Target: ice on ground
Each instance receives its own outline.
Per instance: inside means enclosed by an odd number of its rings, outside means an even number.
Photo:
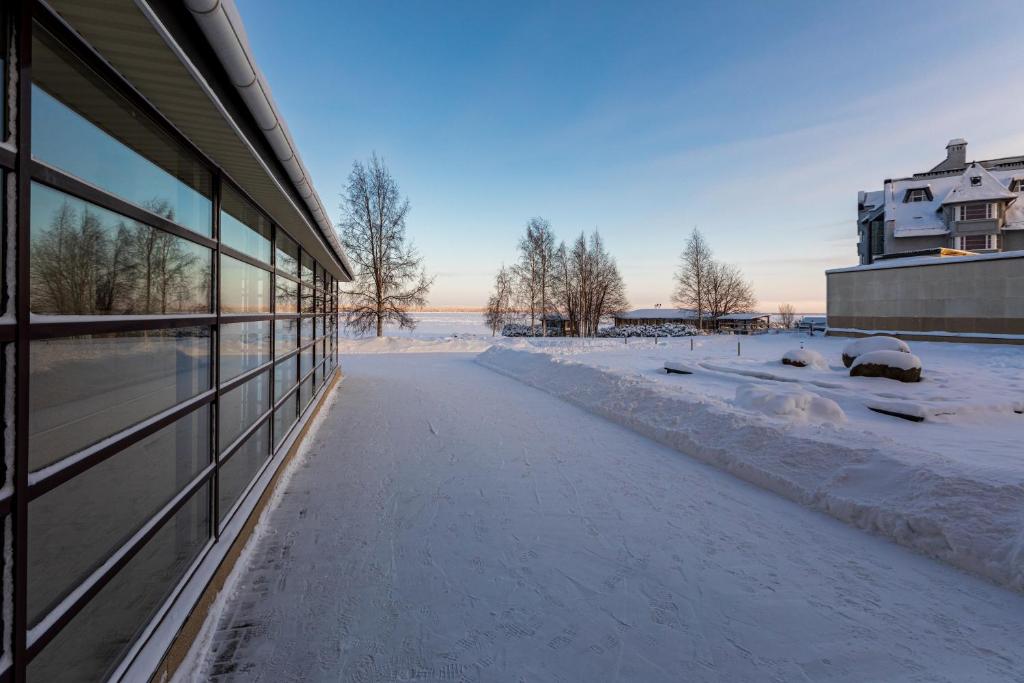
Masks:
[[[841,423],[846,421],[845,414],[835,401],[797,387],[745,384],[737,387],[735,402],[740,407],[765,413],[769,415],[792,417],[802,421]]]
[[[915,355],[908,352],[889,350],[875,350],[864,352],[856,356],[851,368],[855,368],[861,365],[872,364],[880,365],[897,368],[902,370],[921,369],[922,367],[920,359]]]
[[[813,350],[800,348],[802,349],[789,349],[783,356],[783,360],[787,360],[791,363],[799,364],[805,367],[811,367],[819,369],[826,369],[829,367],[826,359],[819,353]]]

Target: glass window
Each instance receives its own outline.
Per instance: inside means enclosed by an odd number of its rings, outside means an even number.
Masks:
[[[305,345],[313,340],[314,326],[314,318],[302,318],[300,330],[301,332],[300,345]]]
[[[292,357],[275,365],[274,372],[274,400],[277,401],[293,387],[297,381],[297,370],[298,358],[295,356]]]
[[[29,461],[31,469],[38,469],[204,391],[211,386],[211,336],[209,327],[189,327],[173,329],[93,335],[31,341],[29,440]]]
[[[270,453],[270,421],[263,424],[230,458],[227,462],[220,466],[218,487],[219,497],[219,521],[224,522],[233,506],[268,458]]]
[[[300,353],[300,375],[303,377],[313,368],[313,346],[311,345],[304,348]]]
[[[313,291],[310,287],[303,285],[300,290],[301,308],[301,313],[309,314],[314,312],[314,295]]]
[[[317,362],[324,358],[325,354],[326,344],[324,339],[322,339],[316,343],[316,355],[315,357]]]
[[[269,264],[271,260],[271,247],[272,229],[269,220],[257,209],[227,184],[222,186],[221,199],[221,208],[220,239],[223,244],[236,250]]]
[[[306,252],[304,250],[301,254],[301,280],[306,283],[312,284],[314,273],[314,259]]]
[[[276,268],[295,277],[299,277],[299,249],[297,243],[290,239],[282,230],[278,230],[276,237]]]
[[[304,380],[300,387],[299,392],[300,406],[300,410],[305,410],[312,400],[313,392],[313,385],[312,378]]]
[[[299,321],[298,319],[280,319],[274,321],[275,331],[275,356],[282,356],[297,348]]]
[[[297,397],[298,391],[275,410],[274,419],[274,428],[275,442],[274,447],[276,451],[287,436],[290,429],[297,419]]]
[[[209,406],[204,406],[73,478],[29,504],[28,589],[28,609],[30,624],[34,624],[72,589],[100,565],[195,477],[210,461],[210,435]]]
[[[130,647],[184,575],[208,541],[210,528],[209,485],[204,485],[194,495],[112,579],[92,599],[28,665],[28,680],[57,683],[106,680]]]
[[[241,386],[219,397],[219,445],[222,452],[228,448],[239,436],[270,408],[270,371],[261,373]]]
[[[270,272],[221,254],[221,313],[270,313]]]
[[[220,382],[225,382],[245,372],[260,366],[270,360],[271,339],[270,337],[271,321],[251,321],[250,322],[221,324],[220,329]]]
[[[212,253],[209,249],[34,182],[31,191],[31,308],[37,314],[173,314],[210,312],[210,273]]]
[[[281,314],[293,314],[298,313],[298,284],[283,277],[277,276],[275,280],[276,301],[275,302],[275,312]]]
[[[32,148],[34,157],[126,200],[205,236],[212,234],[212,175],[197,158],[177,144],[154,123],[139,112],[62,47],[57,45],[40,29],[33,34]]]

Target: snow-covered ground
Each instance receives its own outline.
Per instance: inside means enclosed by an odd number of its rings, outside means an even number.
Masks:
[[[743,337],[716,336],[653,340],[495,339],[479,324],[480,314],[424,314],[411,339],[352,340],[342,344],[342,353],[452,351],[488,351],[479,358],[484,365],[568,400],[782,495],[1018,590],[1024,590],[1024,415],[1014,412],[1024,409],[1024,346],[912,342],[912,352],[923,361],[923,382],[907,384],[881,378],[850,377],[840,358],[847,339],[786,333]],[[782,365],[781,358],[794,349],[826,361],[801,368]],[[924,417],[923,422],[913,422],[872,411],[870,407]],[[694,374],[665,374],[664,363],[677,362]]]
[[[414,679],[504,681],[1024,681],[1024,598],[775,495],[578,407],[482,367],[471,353],[349,354],[342,359],[346,376],[273,508],[268,510],[179,680],[260,681],[386,681]],[[629,352],[602,352],[622,372],[634,372],[652,387],[664,378],[645,368],[661,358],[661,350],[633,350],[653,357],[632,367]],[[546,354],[519,354],[511,357],[549,363],[557,377],[572,382]],[[596,362],[583,346],[558,356]],[[760,416],[734,408],[737,427]],[[700,378],[696,375],[666,378],[674,383]]]

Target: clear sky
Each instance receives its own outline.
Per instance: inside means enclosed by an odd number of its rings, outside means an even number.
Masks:
[[[496,268],[514,260],[516,242],[529,216],[549,218],[559,239],[598,228],[618,263],[634,306],[668,305],[678,255],[691,228],[700,227],[720,259],[737,264],[750,277],[765,311],[787,300],[804,312],[824,311],[825,268],[855,263],[856,192],[881,187],[882,179],[926,170],[943,159],[948,139],[966,137],[969,160],[1024,153],[1024,14],[1019,1],[759,2],[703,3],[375,2],[237,0],[255,53],[328,210],[337,221],[339,197],[353,160],[376,152],[384,158],[413,204],[407,229],[436,277],[432,305],[480,305],[485,301]]]

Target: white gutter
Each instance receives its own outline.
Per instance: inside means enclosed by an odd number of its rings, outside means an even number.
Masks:
[[[328,242],[338,256],[345,270],[355,274],[320,199],[312,185],[309,173],[297,152],[297,148],[273,99],[270,88],[252,56],[240,14],[233,0],[185,0],[185,4],[193,16],[267,140]]]

